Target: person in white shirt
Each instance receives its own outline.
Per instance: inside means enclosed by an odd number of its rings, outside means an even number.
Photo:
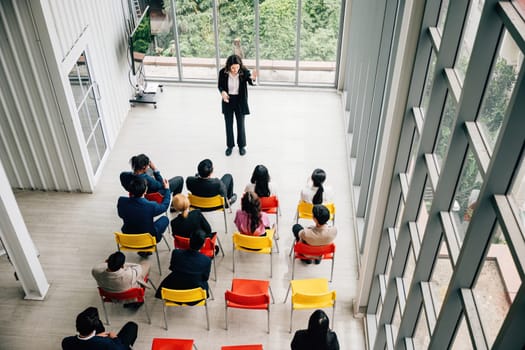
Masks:
[[[251,176],[250,183],[245,186],[244,192],[254,192],[260,197],[267,197],[271,196],[276,195],[275,187],[270,181],[271,179],[268,170],[265,166],[260,164],[255,167]]]
[[[300,195],[302,201],[314,204],[319,204],[331,202],[333,201],[332,196],[332,192],[330,187],[324,184],[326,179],[326,172],[322,169],[318,168],[313,171],[311,176],[307,183],[307,185],[301,192],[301,197]]]

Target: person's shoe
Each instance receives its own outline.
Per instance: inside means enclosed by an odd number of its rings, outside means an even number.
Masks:
[[[126,308],[136,309],[140,308],[143,304],[143,302],[130,302],[132,303],[127,303],[123,304],[123,307]]]
[[[321,261],[321,259],[315,259],[314,262],[316,265],[319,265]]]
[[[140,257],[145,258],[147,258],[153,254],[150,252],[139,252],[137,253]]]
[[[312,260],[308,259],[301,259],[301,260],[304,264],[308,264],[307,265],[312,263]]]
[[[219,246],[216,245],[215,248],[214,255],[217,256],[219,254],[220,250]]]
[[[237,199],[237,195],[235,193],[233,194],[232,195],[229,200],[230,205],[234,204]]]
[[[243,147],[242,146],[239,150],[239,154],[242,156],[244,156],[246,153],[246,149]]]
[[[232,153],[232,149],[233,148],[229,147],[225,150],[225,155],[228,156],[230,156]]]

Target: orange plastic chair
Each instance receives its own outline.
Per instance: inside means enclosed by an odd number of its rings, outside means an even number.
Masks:
[[[278,221],[280,214],[279,200],[278,200],[277,196],[273,195],[273,196],[264,197],[260,197],[261,209],[264,213],[271,214],[275,215],[275,221],[276,233],[275,238],[278,239]]]
[[[134,288],[121,292],[116,293],[106,291],[99,287],[97,287],[99,292],[106,320],[106,324],[110,325],[105,303],[113,303],[136,302],[142,302],[145,304],[143,306],[148,319],[148,323],[151,324],[151,321],[145,300],[145,289],[140,287]]]
[[[292,265],[292,280],[294,279],[295,261],[297,259],[315,259],[328,260],[328,259],[332,261],[331,267],[330,280],[328,281],[332,282],[335,257],[335,249],[336,247],[334,243],[331,243],[327,245],[319,246],[315,246],[309,245],[300,241],[295,243],[293,250],[294,250],[294,255]]]
[[[216,282],[217,278],[215,258],[215,249],[216,243],[218,239],[218,235],[216,234],[211,238],[207,237],[202,248],[201,248],[199,252],[213,260],[214,279]],[[181,236],[174,235],[174,245],[176,249],[181,249],[186,250],[190,249],[189,238]]]
[[[163,338],[153,338],[151,350],[171,350],[175,349],[180,350],[192,350],[192,348],[198,349],[197,348],[194,343],[194,339],[185,339]]]
[[[270,333],[270,295],[272,301],[274,300],[269,281],[265,280],[241,279],[233,278],[231,290],[225,290],[225,329],[228,330],[228,308],[233,308],[257,310],[267,310],[267,333]]]
[[[222,345],[221,350],[263,350],[263,345],[261,344],[254,344],[250,345],[239,345],[223,346]]]

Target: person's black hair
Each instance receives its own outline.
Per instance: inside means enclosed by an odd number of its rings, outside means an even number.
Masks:
[[[312,348],[322,349],[326,348],[328,340],[327,338],[329,330],[329,321],[328,317],[324,311],[318,309],[312,313],[309,319],[308,327],[307,331],[309,339],[314,346]]]
[[[323,193],[324,191],[323,184],[326,178],[326,174],[324,170],[318,168],[313,171],[313,172],[311,176],[311,181],[312,179],[313,186],[318,188],[312,200],[313,205],[314,204],[321,204],[323,201]]]
[[[96,329],[99,324],[99,319],[92,313],[85,312],[81,312],[81,313],[77,315],[76,322],[76,329],[81,336],[87,336],[91,334]]]
[[[147,183],[145,179],[139,176],[133,176],[133,177],[130,182],[128,187],[129,191],[133,197],[140,197],[146,192],[147,188]]]
[[[134,156],[130,159],[130,163],[133,170],[133,171],[137,171],[142,170],[142,169],[150,164],[150,160],[149,157],[144,154],[138,154],[140,155]]]
[[[205,232],[201,229],[197,229],[190,237],[190,247],[192,250],[199,251],[202,247],[205,241]]]
[[[232,65],[237,64],[239,64],[240,68],[239,71],[239,75],[242,75],[246,69],[242,61],[242,58],[239,56],[234,54],[234,55],[229,56],[226,60],[225,69],[225,73],[229,73],[230,70]]]
[[[118,270],[124,266],[125,260],[125,256],[122,252],[118,251],[109,256],[107,260],[107,265],[109,270],[114,272]]]
[[[209,176],[213,171],[213,164],[211,160],[209,159],[203,159],[198,165],[198,169],[197,167],[198,173],[198,175],[203,178],[205,178]]]
[[[261,204],[259,198],[255,192],[247,191],[249,192],[245,192],[241,200],[241,210],[248,213],[251,233],[255,232],[261,221]]]
[[[313,216],[317,221],[320,225],[324,225],[330,218],[330,213],[328,209],[328,208],[321,204],[317,204],[313,206],[312,211]]]
[[[271,195],[269,187],[270,177],[268,170],[264,165],[257,165],[254,169],[250,182],[255,185],[254,192],[260,197],[267,197]]]

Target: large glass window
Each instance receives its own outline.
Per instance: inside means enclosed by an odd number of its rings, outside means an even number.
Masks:
[[[427,320],[425,313],[424,307],[423,305],[420,309],[419,315],[413,338],[415,349],[428,349],[430,341],[430,336],[428,327]]]
[[[437,27],[442,35],[443,31],[448,11],[449,0],[442,0],[439,14],[437,26]]]
[[[448,151],[449,146],[453,130],[456,112],[457,103],[456,103],[454,98],[448,92],[446,99],[445,105],[442,116],[440,124],[439,131],[435,146],[434,151],[437,161],[439,168],[441,169],[444,160]]]
[[[458,328],[457,327],[456,332],[451,348],[451,350],[465,350],[474,349],[469,333],[468,328],[467,322],[464,316],[462,314]]]
[[[436,309],[436,314],[439,314],[443,301],[445,297],[448,286],[453,272],[453,268],[449,252],[444,240],[442,240],[439,251],[437,255],[435,260],[431,277],[430,284]]]
[[[519,215],[525,228],[525,157],[522,155],[521,163],[518,171],[513,181],[512,187],[510,193],[510,195],[514,202],[516,203],[517,209],[519,211]],[[522,233],[525,234],[525,232]]]
[[[492,69],[492,73],[487,87],[485,93],[479,115],[477,120],[483,135],[488,144],[489,148],[493,149],[514,87],[517,79],[517,73],[520,70],[523,59],[523,55],[512,38],[506,30],[503,37],[495,64]]]
[[[416,263],[416,259],[412,245],[410,245],[408,254],[406,262],[403,276],[405,280],[405,287],[408,295],[408,291],[412,282],[414,272]]]
[[[421,107],[423,110],[424,117],[427,112],[430,99],[431,90],[433,85],[435,72],[435,66],[437,57],[434,51],[432,50],[429,60],[428,68],[422,97],[421,102]]]
[[[464,80],[466,72],[471,56],[472,48],[480,19],[481,12],[484,2],[483,0],[471,1],[466,23],[463,30],[461,44],[457,58],[454,67],[459,78],[462,82]]]

